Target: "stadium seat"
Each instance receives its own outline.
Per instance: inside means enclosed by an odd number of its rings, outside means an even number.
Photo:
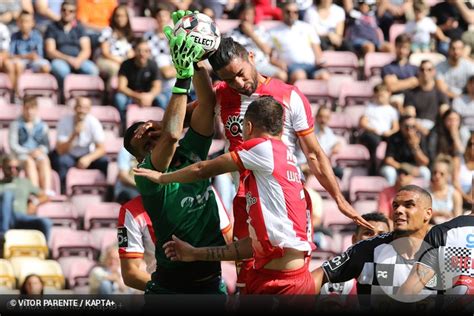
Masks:
[[[395,57],[392,53],[378,52],[370,52],[365,55],[364,60],[364,70],[365,78],[368,79],[374,76],[380,76],[381,68],[386,65],[393,61]]]
[[[105,191],[107,186],[105,177],[103,173],[98,170],[92,169],[86,169],[70,168],[66,176],[66,191],[68,196],[79,193],[88,193],[103,194]]]
[[[66,100],[72,99],[78,96],[85,96],[91,99],[92,104],[103,104],[104,94],[105,88],[103,80],[99,76],[80,74],[70,74],[65,77],[64,83],[64,96]]]
[[[208,156],[212,156],[219,153],[224,150],[226,142],[225,140],[219,139],[213,139],[212,142],[211,146],[209,150]]]
[[[98,264],[95,261],[88,258],[72,256],[70,257],[62,257],[58,259],[58,261],[63,271],[64,275],[66,279],[68,288],[73,288],[76,286],[82,286],[88,283],[89,274],[93,267],[94,267]]]
[[[373,96],[373,88],[372,84],[368,81],[355,81],[351,82],[346,82],[342,83],[339,95],[339,106],[356,105],[363,105],[370,101]]]
[[[359,144],[349,144],[341,148],[340,152],[332,156],[331,158],[338,166],[345,167],[349,166],[353,167],[358,166],[367,166],[370,158],[369,150],[364,146]]]
[[[331,196],[327,191],[320,183],[314,175],[310,175],[306,180],[306,186],[316,191],[320,194],[323,199],[331,199]],[[337,179],[337,180],[339,184],[339,179]]]
[[[364,105],[348,105],[343,108],[343,112],[344,112],[347,119],[347,121],[349,125],[352,129],[357,129],[359,125],[359,123],[361,116],[365,114],[366,106]]]
[[[281,25],[282,22],[281,21],[273,20],[261,20],[263,21],[259,22],[258,26],[262,27],[264,30],[268,31],[280,25]]]
[[[104,195],[99,194],[96,192],[92,192],[94,193],[87,193],[75,194],[69,198],[71,203],[73,204],[76,210],[79,217],[82,218],[84,217],[86,207],[89,205],[100,203],[104,201],[105,199]]]
[[[323,203],[324,212],[323,219],[323,226],[330,228],[335,232],[339,232],[343,229],[347,229],[353,226],[354,222],[349,218],[342,214],[339,210],[337,205],[335,201],[331,199],[332,200],[324,200]]]
[[[63,226],[72,228],[76,229],[78,225],[78,216],[76,211],[72,203],[64,201],[65,202],[49,202],[39,205],[37,211],[36,215],[40,217],[46,217],[51,219],[54,225],[59,226]]]
[[[385,188],[389,186],[388,182],[384,177],[378,176],[353,176],[350,181],[350,186],[349,190],[350,194],[350,199],[353,203],[358,200],[365,200],[369,199],[376,200],[380,192]]]
[[[358,58],[356,54],[352,52],[348,51],[323,51],[321,60],[323,63],[322,67],[328,71],[333,74],[344,74],[351,75],[355,80],[357,79],[359,63],[358,62]]]
[[[309,79],[305,80],[299,80],[295,82],[295,86],[306,96],[309,102],[314,103],[321,105],[325,104],[330,106],[333,101],[333,98],[329,92],[329,83],[324,80],[320,80]]]
[[[73,110],[69,107],[62,105],[58,105],[42,102],[44,103],[38,103],[38,116],[50,127],[50,131],[56,128],[59,121],[62,117],[68,114],[72,114]]]
[[[90,230],[90,236],[91,244],[97,254],[101,254],[105,251],[107,247],[118,244],[117,235],[117,228],[95,228]]]
[[[131,26],[134,36],[138,38],[143,36],[145,32],[155,30],[157,26],[156,24],[156,20],[155,19],[151,17],[131,16],[130,18],[130,22]]]
[[[331,118],[328,124],[328,125],[333,131],[336,135],[338,135],[344,139],[344,143],[350,141],[351,131],[351,127],[350,122],[348,117],[347,117],[345,112],[334,112],[336,113],[332,113]]]
[[[37,257],[25,256],[21,256],[19,257],[13,257],[8,259],[13,269],[14,277],[18,280],[19,277],[23,266],[26,265],[35,265],[39,262],[43,261],[45,260]]]
[[[134,123],[140,121],[157,120],[161,120],[164,114],[164,110],[158,107],[140,107],[137,105],[129,105],[127,108],[126,118],[127,128]]]
[[[0,73],[0,96],[1,96],[5,97],[7,101],[10,101],[11,100],[12,90],[12,84],[7,74],[3,73]]]
[[[88,230],[92,228],[109,227],[116,228],[120,206],[120,204],[113,202],[105,202],[97,204],[93,204],[86,207],[84,215],[84,229]]]
[[[121,124],[120,119],[120,115],[118,111],[115,107],[107,105],[93,105],[90,114],[98,119],[101,123],[105,131],[110,130],[114,132],[117,137],[119,135],[120,125]]]
[[[65,256],[76,256],[87,257],[93,260],[94,256],[94,251],[91,245],[90,236],[88,231],[77,230],[69,228],[59,227],[54,227],[54,233],[51,238],[51,247],[52,257],[56,259]]]
[[[386,150],[387,146],[387,142],[385,141],[381,141],[377,147],[376,152],[377,162],[380,164],[385,158]]]
[[[10,262],[10,261],[4,259],[0,259],[0,286],[1,288],[14,289],[16,285],[16,281],[12,266]]]
[[[221,35],[224,35],[232,31],[238,27],[240,23],[240,20],[236,19],[216,19],[216,21],[215,21],[218,28],[221,33]]]
[[[338,252],[343,252],[347,250],[353,243],[352,242],[352,234],[343,234],[341,240],[341,244],[340,251]]]
[[[361,215],[368,213],[374,212],[378,211],[378,201],[376,200],[358,200],[352,204],[355,210]]]
[[[0,106],[0,128],[8,129],[11,122],[17,118],[21,113],[21,106],[16,105],[4,104]]]
[[[351,75],[343,74],[334,74],[329,78],[328,82],[329,88],[328,86],[329,94],[333,100],[337,103],[339,100],[339,96],[341,89],[342,85],[354,81],[354,79]]]
[[[4,152],[6,154],[10,154],[11,152],[9,141],[9,133],[8,129],[0,129],[0,141],[2,145],[2,152]]]
[[[233,294],[235,293],[237,277],[235,263],[230,261],[222,261],[221,263],[222,277],[227,287],[228,294],[232,295]]]
[[[48,246],[44,235],[41,231],[30,229],[10,229],[5,233],[4,254],[4,258],[8,258],[18,256],[35,256],[39,258],[44,259],[48,256]]]
[[[395,23],[391,25],[389,31],[389,41],[392,45],[396,45],[395,44],[396,37],[403,33],[405,33],[406,25],[406,24]]]
[[[41,260],[30,264],[27,262],[21,265],[18,278],[18,284],[23,284],[24,280],[27,276],[31,274],[35,274],[39,275],[44,283],[44,287],[52,287],[56,289],[65,289],[65,280],[60,264],[55,260]]]
[[[52,189],[55,193],[55,195],[54,196],[50,196],[50,200],[53,201],[57,201],[59,202],[64,201],[68,198],[64,195],[61,195],[61,186],[60,179],[58,174],[55,170],[51,170],[52,180]]]
[[[119,171],[117,162],[116,161],[112,161],[108,163],[107,180],[107,184],[110,186],[114,186],[116,183],[118,179],[118,175]]]
[[[56,103],[59,102],[57,91],[58,91],[58,84],[56,79],[53,75],[44,73],[30,73],[24,72],[18,79],[18,93],[21,98],[31,95],[42,96],[48,97],[53,99]]]
[[[431,61],[435,66],[440,63],[446,60],[445,56],[439,53],[433,52],[420,53],[422,52],[418,53],[414,53],[410,55],[409,59],[409,63],[418,67],[421,63],[422,61],[427,60]]]
[[[119,152],[123,146],[123,139],[122,137],[118,137],[113,134],[109,133],[106,133],[105,149],[107,157],[109,157],[109,164],[111,160],[112,161],[116,161]]]

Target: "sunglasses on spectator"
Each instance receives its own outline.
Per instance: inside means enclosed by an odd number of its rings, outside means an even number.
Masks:
[[[404,128],[407,129],[414,129],[417,127],[414,125],[404,125]]]
[[[419,69],[424,72],[432,71],[434,69],[432,67],[426,68],[424,67]]]
[[[20,168],[19,166],[13,165],[9,165],[5,167],[5,169],[14,170],[19,170]]]
[[[63,8],[62,7],[61,12],[69,13],[73,13],[77,10],[73,9],[69,9]]]
[[[300,13],[296,10],[285,10],[284,12],[288,14],[297,14]]]

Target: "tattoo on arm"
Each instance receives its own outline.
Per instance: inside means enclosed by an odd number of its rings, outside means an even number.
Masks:
[[[433,276],[434,272],[431,268],[425,266],[420,264],[418,264],[417,273],[421,282],[426,285]]]
[[[207,252],[206,259],[208,261],[220,261],[225,260],[226,256],[227,253],[228,255],[229,249],[230,251],[229,246],[226,246],[222,247],[211,247],[207,248]]]

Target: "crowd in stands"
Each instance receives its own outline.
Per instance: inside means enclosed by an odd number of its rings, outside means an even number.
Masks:
[[[284,2],[267,0],[167,0],[160,1],[106,0],[97,1],[83,0],[7,0],[0,3],[0,73],[0,89],[7,90],[0,104],[0,117],[14,107],[15,117],[8,121],[2,119],[2,173],[0,183],[0,235],[3,239],[8,229],[36,229],[43,233],[50,248],[54,241],[53,230],[64,223],[64,215],[38,216],[40,206],[72,203],[78,213],[75,228],[83,228],[85,205],[108,202],[125,203],[138,195],[132,170],[138,163],[123,147],[110,149],[114,142],[121,144],[123,130],[132,123],[131,111],[138,113],[141,120],[159,119],[170,98],[176,74],[163,28],[172,23],[171,14],[175,9],[199,10],[213,17],[224,36],[230,36],[253,54],[257,70],[264,75],[295,84],[312,101],[316,136],[331,161],[341,187],[360,213],[379,211],[391,219],[391,202],[397,189],[409,183],[418,183],[433,195],[433,224],[442,223],[472,208],[472,177],[474,173],[474,157],[472,151],[474,123],[474,8],[471,1],[385,0],[301,0]],[[350,244],[334,224],[331,203],[321,186],[307,171],[304,159],[299,159],[313,203],[315,241],[321,250],[338,252]],[[95,264],[101,255],[101,266],[93,269],[89,283],[91,293],[130,293],[122,282],[115,248],[104,247],[91,258]],[[23,91],[22,79],[26,74],[52,74],[39,80],[56,81],[58,98],[49,98],[40,93]],[[88,75],[79,80],[90,81],[97,78],[104,83],[98,95],[65,93],[71,74]],[[224,204],[231,206],[233,187],[230,176],[216,178],[215,185],[225,198]],[[357,196],[356,177],[383,184],[364,197]],[[42,292],[44,280],[35,275],[27,278],[21,291]],[[117,116],[113,131],[108,127],[96,108],[105,106]],[[353,91],[341,98],[342,88],[359,83],[369,87],[369,94]],[[70,171],[96,169],[98,173],[82,173],[75,187],[71,185]],[[216,133],[214,155],[224,149],[220,133]],[[347,67],[347,53],[355,59],[355,64]],[[385,60],[368,68],[369,62]],[[46,119],[55,113],[58,120]]]

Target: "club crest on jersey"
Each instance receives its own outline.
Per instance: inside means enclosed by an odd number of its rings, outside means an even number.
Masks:
[[[246,195],[246,211],[249,212],[251,206],[257,203],[257,198],[253,197],[250,192],[247,192]]]
[[[243,120],[240,116],[236,115],[229,115],[225,124],[225,128],[231,133],[231,135],[235,137],[235,136],[242,135],[242,130]]]

